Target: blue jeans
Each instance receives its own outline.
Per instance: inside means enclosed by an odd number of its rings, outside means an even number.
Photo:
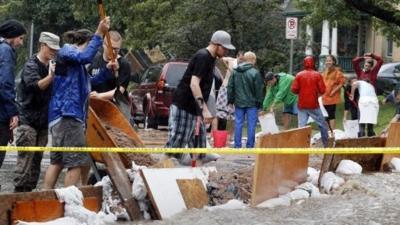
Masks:
[[[245,115],[247,115],[247,140],[246,147],[248,148],[252,148],[254,147],[255,139],[255,132],[257,121],[257,108],[255,107],[247,107],[245,108],[235,107],[235,130],[234,143],[235,141],[234,147],[237,148],[241,148],[242,146],[242,141],[241,143],[242,135],[242,129]]]
[[[310,116],[318,125],[321,133],[321,136],[324,147],[327,147],[328,141],[328,129],[327,122],[326,122],[320,109],[316,108],[317,109],[299,109],[298,112],[298,123],[299,127],[305,127]]]

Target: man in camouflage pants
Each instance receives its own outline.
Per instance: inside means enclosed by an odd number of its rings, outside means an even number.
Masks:
[[[60,39],[57,35],[47,32],[42,32],[39,39],[40,47],[39,52],[31,57],[24,66],[21,76],[21,81],[17,88],[17,100],[19,104],[20,124],[16,131],[16,146],[46,146],[48,137],[48,108],[51,95],[51,85],[53,81],[55,65],[52,61],[55,57],[56,53],[59,48],[59,43]],[[14,192],[29,192],[36,188],[40,173],[40,169],[43,152],[18,152],[18,156],[14,182],[15,187]]]

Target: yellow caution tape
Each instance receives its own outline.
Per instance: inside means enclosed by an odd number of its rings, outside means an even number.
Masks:
[[[400,147],[360,148],[247,148],[249,149],[243,148],[238,149],[234,148],[116,148],[86,147],[42,147],[0,146],[0,151],[23,151],[27,152],[44,151],[61,151],[84,152],[115,152],[138,153],[207,153],[230,154],[400,154]]]

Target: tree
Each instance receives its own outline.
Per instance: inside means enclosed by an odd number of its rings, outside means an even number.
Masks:
[[[280,6],[282,1],[272,0],[251,0],[247,1],[235,0],[188,0],[180,1],[172,0],[168,1],[154,0],[148,0],[132,5],[132,16],[126,20],[128,27],[128,41],[141,45],[146,44],[151,46],[159,44],[177,54],[179,57],[188,58],[198,49],[207,46],[211,36],[214,31],[221,29],[228,31],[232,35],[233,43],[239,50],[251,50],[256,52],[260,66],[272,65],[272,62],[279,61],[286,64],[288,56],[288,48],[284,38],[284,20]]]
[[[400,43],[400,13],[398,9],[400,4],[400,0],[338,0],[334,1],[322,0],[297,0],[297,6],[309,13],[305,18],[310,24],[314,24],[325,19],[331,22],[336,21],[343,26],[349,26],[357,24],[361,19],[362,15],[371,16],[375,28],[399,43]]]

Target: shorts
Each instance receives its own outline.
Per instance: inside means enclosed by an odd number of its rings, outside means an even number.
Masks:
[[[334,120],[336,117],[336,104],[332,104],[334,105],[324,105],[324,107],[326,110],[328,114],[328,117],[325,119],[330,120]]]
[[[298,114],[298,110],[297,103],[294,103],[290,105],[284,105],[283,113],[287,113],[289,114],[296,115]]]
[[[52,140],[52,147],[86,147],[86,138],[83,123],[71,117],[62,117],[62,119],[55,124],[49,128]],[[61,164],[65,168],[69,168],[83,166],[88,166],[90,162],[90,157],[88,153],[76,152],[50,152],[50,164]]]

